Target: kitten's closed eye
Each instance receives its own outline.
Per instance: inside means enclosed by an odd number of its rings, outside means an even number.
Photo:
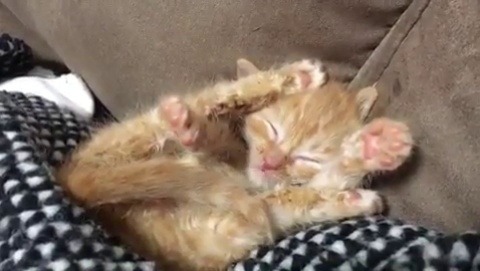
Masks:
[[[290,185],[295,186],[302,186],[306,184],[307,182],[308,181],[301,179],[303,180],[293,180],[290,184]]]
[[[302,163],[318,167],[321,166],[321,162],[317,159],[308,156],[302,155],[298,155],[293,157],[294,162],[298,163]]]
[[[268,120],[264,120],[269,128],[269,134],[270,138],[276,141],[279,139],[279,132],[277,128],[269,121]]]

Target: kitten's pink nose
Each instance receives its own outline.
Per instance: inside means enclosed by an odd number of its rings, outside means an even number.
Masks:
[[[263,158],[263,162],[261,167],[262,171],[273,170],[277,170],[282,166],[284,165],[286,159],[284,155],[276,153],[277,154],[269,155],[268,155]]]

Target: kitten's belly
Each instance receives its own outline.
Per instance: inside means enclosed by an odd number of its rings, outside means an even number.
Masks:
[[[202,208],[196,209],[191,206],[176,206],[159,204],[147,206],[143,204],[117,207],[102,210],[103,215],[99,212],[100,217],[108,217],[108,221],[102,221],[109,231],[116,235],[137,253],[145,258],[162,264],[162,267],[168,270],[186,270],[190,271],[199,270],[221,270],[232,261],[230,242],[223,236],[217,235],[208,228],[208,216],[197,215],[198,212],[206,214],[211,210]]]

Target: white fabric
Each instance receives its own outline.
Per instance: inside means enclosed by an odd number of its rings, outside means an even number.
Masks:
[[[57,76],[50,70],[40,67],[36,67],[24,76],[17,77],[4,81],[0,83],[0,90],[4,90],[10,92],[20,92],[26,95],[36,95],[55,103],[61,108],[70,110],[79,117],[87,120],[92,118],[94,111],[94,100],[92,95],[87,86],[79,75],[71,73],[59,76]]]

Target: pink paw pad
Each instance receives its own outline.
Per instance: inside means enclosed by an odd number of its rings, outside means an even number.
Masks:
[[[351,190],[343,192],[344,194],[344,202],[351,207],[360,208],[362,214],[373,214],[382,212],[384,209],[384,203],[382,199],[375,191],[360,189],[354,189],[356,190]]]
[[[369,170],[393,170],[397,168],[407,159],[411,152],[413,143],[413,140],[408,128],[405,124],[384,118],[375,120],[366,126],[365,127],[361,137],[363,145],[363,158]]]
[[[191,146],[196,142],[199,133],[198,129],[194,128],[192,124],[191,113],[187,105],[182,102],[180,98],[173,96],[162,101],[160,107],[162,116],[166,122],[170,125],[170,128],[174,133],[182,144],[186,146]]]
[[[291,67],[296,74],[301,89],[310,90],[315,89],[321,86],[325,83],[327,79],[327,75],[325,69],[323,65],[319,60],[310,59],[306,59],[293,63]]]
[[[358,204],[362,199],[362,196],[358,191],[354,190],[350,190],[352,191],[345,192],[345,199],[349,204],[354,205]]]

